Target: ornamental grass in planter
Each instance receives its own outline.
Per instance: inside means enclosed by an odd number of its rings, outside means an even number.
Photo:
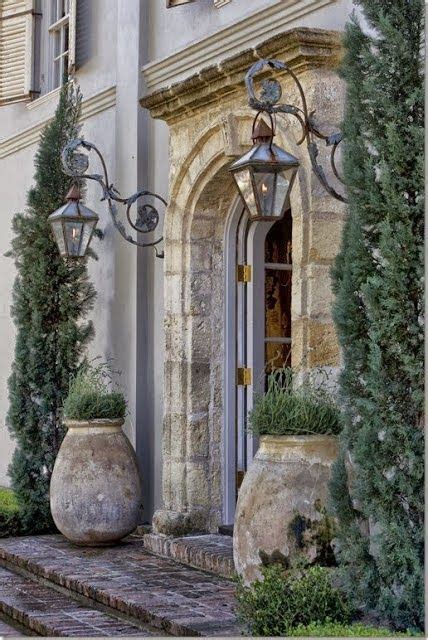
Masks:
[[[340,412],[319,371],[310,375],[299,385],[292,370],[288,368],[275,371],[269,376],[267,392],[258,397],[249,416],[250,430],[260,438],[260,446],[245,476],[239,492],[235,516],[233,545],[235,566],[238,573],[248,583],[261,578],[261,566],[278,560],[287,568],[298,555],[311,563],[331,564],[335,561],[331,543],[335,522],[327,515],[326,506],[331,466],[336,458],[338,451],[337,435],[342,428]]]
[[[50,500],[52,515],[56,526],[71,541],[80,545],[97,546],[114,543],[133,531],[138,523],[141,506],[141,486],[135,452],[128,439],[122,430],[126,411],[126,402],[123,393],[113,386],[113,372],[108,363],[84,365],[71,383],[69,393],[64,403],[64,424],[68,429],[55,463],[50,486]]]

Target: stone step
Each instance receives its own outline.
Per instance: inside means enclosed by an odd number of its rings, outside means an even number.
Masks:
[[[148,624],[160,631],[159,635],[171,634],[181,636],[242,636],[242,629],[236,618],[234,594],[235,586],[232,581],[179,563],[171,559],[158,556],[145,549],[142,538],[132,536],[114,547],[87,548],[74,546],[59,535],[47,535],[0,539],[0,563],[12,570],[22,572],[51,586],[60,587],[75,597],[84,597],[86,602],[107,607],[109,612],[117,611],[136,624]]]
[[[218,534],[206,534],[178,537],[170,537],[152,533],[147,533],[142,536],[145,548],[154,553],[162,556],[171,558],[181,563],[228,578],[233,578],[235,574],[233,559],[232,537]]]
[[[45,586],[32,579],[26,578],[7,569],[0,567],[0,611],[33,634],[42,636],[57,637],[102,637],[125,636],[156,636],[155,630],[145,630],[136,625],[119,618],[83,604],[53,588]],[[23,634],[11,629],[9,625],[8,635],[14,635],[18,637]]]

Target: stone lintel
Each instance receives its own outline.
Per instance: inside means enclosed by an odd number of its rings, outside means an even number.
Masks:
[[[276,57],[287,63],[294,72],[298,74],[321,67],[335,68],[339,63],[342,52],[342,35],[339,31],[305,28],[296,28],[277,35],[250,49],[244,51],[215,65],[206,68],[186,79],[168,87],[158,90],[140,99],[140,105],[150,111],[152,117],[165,120],[169,125],[184,119],[197,110],[213,102],[220,102],[231,94],[244,89],[244,75],[248,68],[259,59]]]

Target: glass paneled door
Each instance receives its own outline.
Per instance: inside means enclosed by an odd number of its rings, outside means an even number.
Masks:
[[[229,229],[229,245],[226,257],[226,306],[225,447],[226,452],[225,469],[225,523],[233,522],[234,509],[239,489],[247,469],[258,447],[257,439],[247,430],[248,414],[252,407],[256,395],[265,391],[268,373],[279,367],[291,365],[291,304],[292,282],[292,220],[290,209],[283,219],[275,222],[250,222],[247,212],[240,206]]]

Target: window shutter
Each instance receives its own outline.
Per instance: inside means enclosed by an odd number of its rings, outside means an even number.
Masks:
[[[34,55],[34,0],[0,0],[0,105],[27,99],[31,97],[32,91]]]
[[[69,66],[68,70],[71,74],[75,71],[76,65],[76,27],[77,5],[77,0],[69,0],[69,35],[68,54]]]

